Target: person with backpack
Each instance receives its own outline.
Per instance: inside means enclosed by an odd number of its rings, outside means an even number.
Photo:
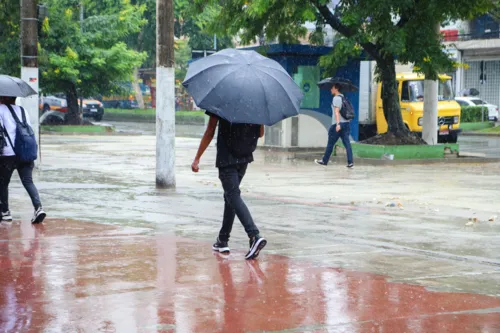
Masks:
[[[20,178],[22,183],[30,197],[35,211],[31,223],[36,224],[43,222],[46,216],[42,206],[38,191],[33,182],[32,175],[34,167],[34,162],[37,157],[37,145],[34,133],[31,127],[28,113],[21,107],[15,105],[15,97],[0,97],[0,129],[3,138],[0,142],[0,194],[1,216],[2,221],[12,221],[12,216],[9,208],[8,197],[8,187],[14,170],[17,169]]]
[[[352,148],[350,142],[350,122],[354,117],[354,110],[351,103],[349,101],[340,91],[342,86],[338,83],[334,83],[331,89],[331,92],[333,96],[332,109],[332,125],[329,130],[327,147],[324,155],[321,160],[315,160],[315,164],[326,166],[333,152],[335,145],[339,138],[341,138],[347,153],[347,168],[354,168]]]
[[[264,135],[264,129],[263,125],[241,124],[233,124],[211,113],[207,112],[210,118],[207,128],[202,139],[197,153],[191,167],[193,172],[199,172],[199,165],[201,157],[213,139],[218,124],[217,150],[216,165],[219,171],[219,178],[223,187],[225,204],[224,209],[222,226],[216,241],[212,246],[212,250],[222,253],[230,252],[228,244],[234,221],[236,215],[240,220],[249,238],[250,247],[245,257],[248,260],[257,258],[260,252],[268,242],[260,236],[259,230],[255,224],[249,210],[241,197],[240,184],[247,170],[248,164],[253,162],[253,153],[256,148],[258,139]]]

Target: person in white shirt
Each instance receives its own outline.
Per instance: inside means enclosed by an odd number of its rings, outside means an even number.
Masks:
[[[15,105],[15,97],[0,97],[0,128],[1,134],[4,138],[4,146],[0,148],[0,194],[1,216],[2,221],[12,221],[12,216],[9,208],[8,197],[8,187],[14,170],[17,169],[20,178],[23,185],[31,198],[35,211],[34,215],[31,222],[35,224],[43,222],[47,214],[43,210],[38,191],[33,182],[32,174],[34,167],[34,162],[20,162],[16,156],[13,147],[15,145],[17,124],[7,105],[11,106],[18,118],[22,121],[23,117],[21,108]],[[25,110],[26,123],[30,124],[29,115]]]

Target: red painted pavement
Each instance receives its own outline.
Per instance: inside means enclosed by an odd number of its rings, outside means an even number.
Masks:
[[[426,332],[500,332],[500,299],[481,295],[432,292],[418,286],[388,282],[383,276],[315,266],[309,263],[263,252],[259,260],[250,262],[243,260],[244,251],[238,251],[227,257],[211,253],[210,244],[164,235],[147,235],[111,226],[72,221],[50,220],[43,226],[0,225],[0,332],[259,332],[263,331],[306,332]]]

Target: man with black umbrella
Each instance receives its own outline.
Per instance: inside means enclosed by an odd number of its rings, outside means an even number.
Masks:
[[[253,162],[253,153],[256,148],[258,139],[264,135],[264,125],[234,124],[207,111],[210,118],[209,122],[192,165],[192,172],[199,172],[200,159],[212,140],[218,125],[216,166],[219,170],[219,178],[223,186],[225,203],[222,227],[216,242],[212,245],[213,250],[222,253],[226,253],[230,251],[228,244],[235,216],[240,220],[249,238],[250,248],[244,259],[256,259],[261,251],[266,245],[267,241],[259,235],[259,231],[246,205],[241,197],[240,184],[246,172],[249,163]]]
[[[339,138],[341,138],[347,153],[347,168],[354,168],[352,150],[350,142],[350,119],[344,118],[341,111],[343,107],[346,107],[345,98],[341,91],[342,87],[342,83],[334,83],[331,88],[331,92],[333,96],[332,109],[332,125],[329,130],[328,137],[328,142],[324,157],[320,160],[315,160],[315,163],[326,167],[333,152],[334,147]]]

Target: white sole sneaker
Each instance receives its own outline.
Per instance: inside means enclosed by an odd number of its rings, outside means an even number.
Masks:
[[[258,256],[261,250],[267,245],[267,241],[263,238],[259,238],[253,245],[245,257],[246,260],[256,259]]]
[[[46,213],[42,210],[44,209],[40,209],[36,211],[34,216],[31,222],[33,224],[38,224],[43,222],[46,217]]]

